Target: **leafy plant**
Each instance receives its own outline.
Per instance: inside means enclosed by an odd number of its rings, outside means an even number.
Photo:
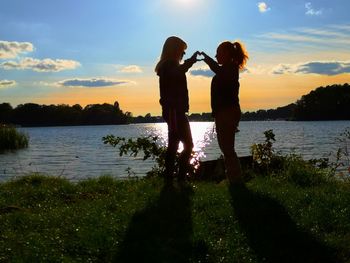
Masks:
[[[350,128],[346,128],[344,132],[342,132],[338,138],[335,139],[339,146],[336,152],[330,152],[330,158],[326,158],[314,159],[309,160],[309,163],[319,168],[328,170],[328,176],[332,177],[336,175],[339,179],[339,176],[344,178],[343,179],[349,180],[349,177],[344,174],[350,174]]]
[[[165,159],[167,147],[159,145],[157,136],[152,136],[142,137],[135,139],[127,139],[123,137],[117,137],[113,135],[108,135],[102,138],[104,144],[108,144],[114,147],[119,146],[119,156],[128,155],[133,157],[137,157],[141,153],[144,161],[149,159],[154,160],[156,164],[152,168],[148,173],[147,171],[147,176],[158,176],[162,175],[165,169]],[[200,165],[198,153],[192,151],[189,167],[189,173],[192,177]],[[178,169],[179,158],[180,154],[178,152],[175,161],[175,168]],[[132,169],[128,167],[127,172],[130,177],[133,174]]]
[[[336,139],[338,142],[340,146],[335,154],[335,161],[331,163],[330,164],[331,169],[334,175],[338,169],[347,170],[348,174],[350,174],[350,128],[346,128],[344,132],[343,131],[337,139]],[[341,173],[339,174],[343,175],[345,174]]]
[[[157,142],[158,138],[157,136],[151,137],[153,136],[142,137],[135,139],[127,139],[123,137],[117,137],[113,135],[108,135],[102,138],[104,144],[108,144],[114,147],[119,146],[119,156],[128,155],[134,157],[138,156],[142,152],[144,161],[148,159],[154,160],[156,163],[152,168],[147,174],[148,176],[155,175],[159,174],[163,172],[165,168],[165,161],[166,147],[160,146]],[[128,169],[128,174],[130,175],[132,169]]]
[[[273,143],[275,140],[275,134],[274,134],[272,129],[271,129],[264,132],[265,138],[265,142],[263,143],[257,144],[253,144],[251,147],[251,151],[253,159],[253,162],[259,167],[268,170],[273,159],[274,155]]]

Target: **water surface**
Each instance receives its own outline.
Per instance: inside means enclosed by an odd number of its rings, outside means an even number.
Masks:
[[[120,157],[117,149],[103,144],[102,137],[109,134],[130,138],[136,138],[141,136],[154,135],[159,136],[159,143],[166,144],[167,134],[167,127],[165,123],[143,124],[100,126],[41,127],[37,128],[23,128],[19,129],[30,135],[29,148],[8,153],[0,154],[0,180],[21,176],[30,172],[38,172],[56,176],[63,176],[73,180],[77,180],[99,176],[104,174],[118,177],[127,175],[126,169],[130,166],[136,175],[142,176],[154,165],[151,161],[143,162],[142,158]],[[239,156],[249,155],[251,144],[264,141],[263,132],[272,128],[276,136],[275,149],[284,153],[295,153],[300,154],[306,159],[328,157],[330,152],[335,152],[340,145],[336,140],[345,129],[350,126],[350,121],[306,122],[264,121],[256,121],[252,122],[241,122],[236,139],[236,150]],[[214,122],[192,122],[191,127],[195,146],[194,150],[199,152],[202,160],[209,160],[218,158],[221,154],[217,143]]]

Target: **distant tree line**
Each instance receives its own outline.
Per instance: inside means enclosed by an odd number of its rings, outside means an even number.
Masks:
[[[0,104],[0,123],[4,123],[25,126],[58,126],[81,125],[95,125],[118,124],[127,124],[130,120],[131,113],[128,112],[124,113],[119,107],[119,103],[115,101],[114,105],[105,103],[103,104],[92,104],[88,105],[84,108],[78,104],[71,106],[63,104],[59,105],[42,105],[31,103],[21,104],[14,108],[8,103],[4,103]]]
[[[286,106],[275,108],[277,109],[259,110],[255,112],[249,112],[249,111],[242,114],[241,119],[242,121],[246,121],[267,120],[293,120],[294,113],[295,107],[296,109],[296,104],[293,103]]]
[[[319,87],[312,91],[308,94],[303,96],[294,103],[274,109],[260,110],[253,112],[246,112],[242,113],[241,121],[269,120],[285,120],[306,121],[329,120],[350,120],[350,85],[347,83],[342,85],[338,84],[331,85],[324,87]]]
[[[131,112],[123,112],[119,107],[119,103],[115,101],[114,105],[108,104],[92,104],[88,105],[84,108],[78,104],[71,106],[63,104],[61,105],[42,105],[31,103],[21,104],[14,108],[8,103],[4,103],[0,104],[0,124],[3,123],[25,126],[49,126],[88,125],[101,125],[116,124],[139,123],[155,123],[164,121],[161,116],[152,116],[149,112],[144,116],[133,117]],[[264,110],[260,110],[253,112],[244,112],[241,119],[244,121],[267,120],[292,120],[301,121],[324,120],[350,120],[350,85],[346,84],[340,85],[336,84],[330,86],[320,87],[303,96],[295,103],[274,109]],[[214,121],[211,113],[193,113],[188,116],[190,121]]]
[[[286,120],[307,121],[330,120],[350,120],[350,85],[346,83],[342,85],[336,84],[323,87],[319,87],[312,91],[308,94],[303,96],[295,103],[290,104],[286,106],[268,110],[259,110],[255,112],[247,112],[242,115],[242,120]]]
[[[131,117],[130,120],[131,123],[153,123],[164,122],[164,118],[163,120],[162,116],[153,116],[149,113],[148,113],[144,116],[142,116],[140,115],[136,117]],[[188,116],[189,121],[195,122],[198,121],[212,121],[214,120],[211,113],[193,113]]]

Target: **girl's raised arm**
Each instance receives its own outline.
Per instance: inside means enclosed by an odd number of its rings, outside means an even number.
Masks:
[[[194,65],[193,64],[197,62],[197,56],[201,53],[198,51],[196,51],[190,58],[184,61],[184,63],[180,65],[180,69],[184,71],[185,72],[187,72],[189,68],[190,68]]]
[[[202,53],[200,54],[204,56],[204,61],[210,68],[213,72],[217,74],[219,71],[221,67],[220,66],[217,62],[205,53],[204,52],[200,52]]]

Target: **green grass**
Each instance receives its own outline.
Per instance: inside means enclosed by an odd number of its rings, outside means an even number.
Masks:
[[[21,132],[17,131],[18,130],[14,127],[9,126],[0,124],[0,153],[1,151],[10,150],[14,150],[28,147],[28,140],[29,140],[27,135]]]
[[[123,181],[105,177],[83,181],[79,183],[71,183],[64,179],[34,175],[28,176],[15,181],[0,184],[0,262],[350,262],[350,186],[346,183],[333,180],[319,181],[312,185],[306,184],[299,185],[290,179],[296,177],[289,174],[264,177],[256,177],[246,183],[246,187],[230,187],[224,182],[218,184],[211,182],[192,182],[183,184],[163,185],[162,179],[156,178]]]

